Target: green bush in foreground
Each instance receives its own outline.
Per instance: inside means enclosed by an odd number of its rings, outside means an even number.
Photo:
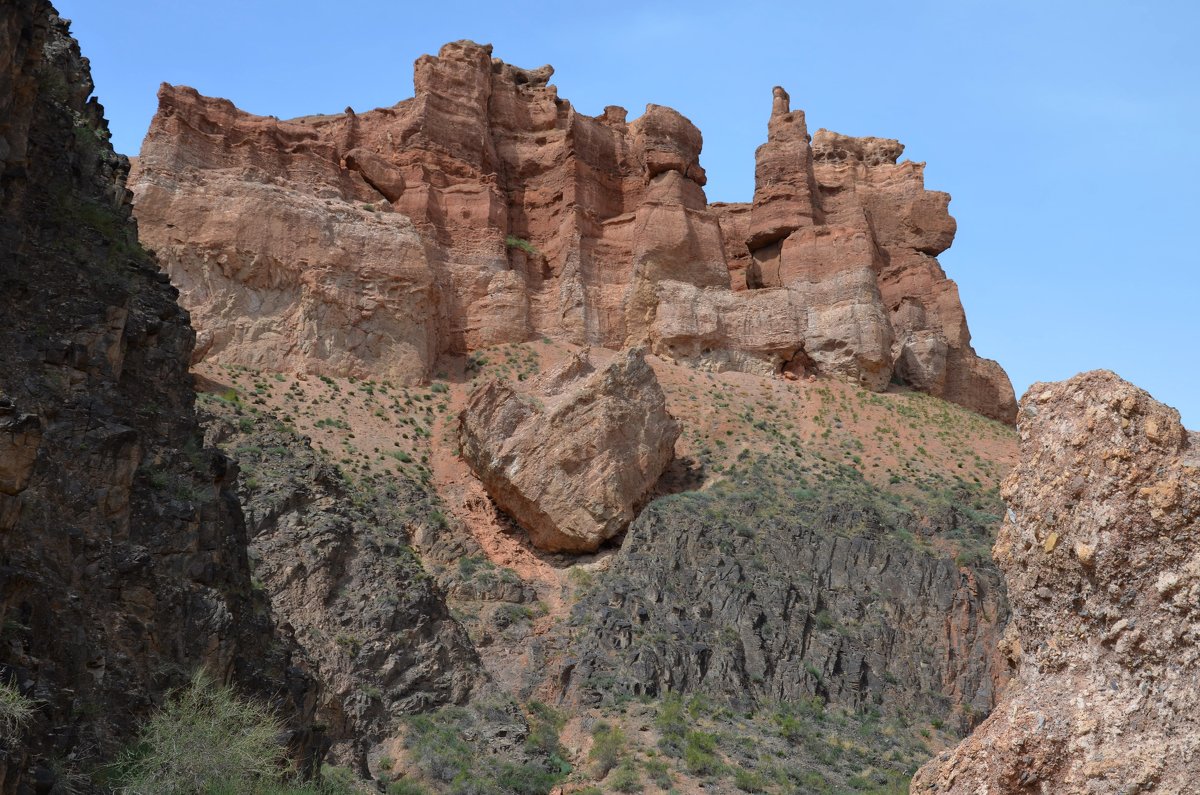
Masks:
[[[187,686],[172,694],[165,705],[143,726],[136,744],[118,764],[118,790],[126,795],[195,795],[348,795],[357,789],[345,781],[330,781],[324,784],[293,785],[283,781],[285,749],[281,741],[282,725],[265,705],[238,696],[231,688],[219,684],[204,672],[198,672]]]
[[[0,740],[15,739],[31,718],[35,710],[35,706],[33,701],[23,696],[14,684],[0,682]]]

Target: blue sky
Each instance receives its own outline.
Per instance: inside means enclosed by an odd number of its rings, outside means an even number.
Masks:
[[[1032,381],[1061,379],[1090,368],[1109,368],[1182,411],[1186,426],[1200,429],[1200,259],[1195,242],[1200,183],[1200,3],[994,0],[830,3],[701,2],[628,4],[327,2],[248,0],[183,3],[160,0],[57,0],[89,58],[118,150],[135,154],[155,108],[155,90],[161,81],[187,84],[253,112],[283,117],[390,105],[412,94],[411,62],[447,41],[464,38],[495,44],[495,56],[524,67],[553,63],[560,94],[585,113],[599,113],[605,104],[625,105],[633,119],[648,101],[675,107],[702,129],[710,201],[749,200],[753,190],[753,150],[764,140],[773,84],[782,84],[815,129],[900,138],[910,159],[927,162],[927,187],[951,192],[960,233],[941,263],[959,285],[977,350],[1006,367],[1020,395]]]

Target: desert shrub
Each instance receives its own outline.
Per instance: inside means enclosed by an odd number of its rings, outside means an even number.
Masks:
[[[428,791],[424,788],[409,779],[401,779],[388,784],[386,791],[387,795],[427,795]]]
[[[445,707],[434,712],[408,718],[405,745],[422,778],[435,784],[438,791],[445,791],[458,795],[499,795],[506,792],[521,795],[547,795],[571,769],[560,754],[556,730],[539,731],[539,725],[553,722],[549,716],[553,711],[546,707],[544,713],[533,707],[532,729],[525,748],[532,758],[524,764],[515,764],[489,754],[481,744],[481,726],[486,723],[511,721],[513,705],[508,702],[496,701],[475,704],[472,708]]]
[[[717,739],[714,734],[698,731],[688,731],[685,740],[683,759],[687,770],[694,775],[702,776],[714,774],[720,770],[721,766],[720,762],[715,754]]]
[[[540,252],[529,241],[510,235],[505,238],[505,245],[509,248],[517,248],[531,255],[536,255]]]
[[[634,793],[643,791],[641,776],[637,768],[630,760],[626,760],[615,769],[608,778],[608,785],[612,791],[624,793]]]
[[[688,723],[685,716],[682,700],[678,694],[670,693],[664,699],[654,722],[660,733],[659,746],[668,756],[679,757],[683,755],[684,739],[687,732]]]
[[[620,762],[624,748],[625,740],[624,734],[620,728],[612,726],[601,721],[592,729],[593,739],[593,745],[589,753],[589,760],[592,764],[593,778],[602,779]]]
[[[737,788],[745,792],[754,793],[761,793],[766,791],[766,783],[762,775],[754,771],[738,768],[734,774],[734,783]]]
[[[0,740],[15,739],[32,717],[35,710],[35,703],[30,699],[22,695],[15,684],[0,682]]]
[[[667,763],[659,759],[650,759],[643,763],[647,774],[657,787],[662,790],[670,790],[673,783]]]
[[[129,795],[168,795],[179,793],[272,792],[266,787],[279,782],[285,752],[280,740],[281,724],[268,708],[251,700],[242,698],[201,671],[196,674],[188,685],[172,694],[164,706],[142,728],[137,743],[120,762],[121,791]]]

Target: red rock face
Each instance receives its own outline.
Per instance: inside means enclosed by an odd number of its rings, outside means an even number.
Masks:
[[[786,91],[776,88],[767,143],[758,149],[754,204],[707,205],[700,132],[678,112],[651,104],[635,122],[614,105],[595,118],[578,113],[548,82],[553,68],[521,69],[492,58],[490,47],[457,41],[415,63],[415,96],[390,108],[282,121],[243,113],[229,103],[166,84],[132,180],[142,236],[167,265],[199,332],[198,356],[253,366],[418,381],[428,376],[437,356],[547,334],[578,344],[617,348],[634,343],[704,368],[735,368],[766,373],[809,369],[850,378],[872,389],[884,389],[893,376],[1007,422],[1016,414],[1011,387],[998,365],[975,357],[955,288],[934,259],[954,237],[947,195],[924,191],[920,164],[894,162],[903,149],[895,140],[846,138],[821,131],[810,141],[802,111],[791,111]]]

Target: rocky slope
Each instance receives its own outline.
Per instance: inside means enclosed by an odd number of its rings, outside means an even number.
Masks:
[[[628,527],[673,457],[680,426],[666,411],[664,395],[640,348],[627,351],[602,370],[596,372],[585,350],[540,380],[528,393],[516,392],[508,381],[490,380],[476,387],[460,417],[459,438],[462,454],[496,504],[529,531],[533,545],[547,551],[592,552]]]
[[[300,527],[342,522],[352,536],[410,538],[413,551],[441,588],[490,682],[475,688],[463,711],[442,701],[390,703],[387,687],[370,706],[382,741],[364,750],[369,770],[379,776],[401,773],[433,791],[455,791],[450,779],[470,772],[494,783],[512,763],[547,789],[497,788],[496,792],[545,791],[565,777],[567,792],[594,785],[608,792],[632,775],[645,791],[736,792],[740,782],[773,792],[833,790],[894,791],[925,759],[986,716],[1002,690],[1009,669],[995,650],[1008,610],[1001,579],[986,556],[1002,511],[995,486],[1011,460],[1013,439],[1007,427],[918,393],[875,394],[834,381],[787,380],[737,372],[705,373],[651,354],[644,356],[680,429],[675,460],[620,544],[590,555],[546,553],[494,505],[459,453],[459,413],[487,383],[525,394],[572,380],[582,351],[563,342],[536,342],[486,348],[466,358],[443,357],[437,365],[444,379],[416,388],[385,380],[285,375],[201,362],[216,435],[246,469],[241,493],[252,525],[271,529],[276,506],[301,485],[300,510],[281,509],[282,543],[269,542],[256,573],[270,594],[281,580],[272,573],[310,565]],[[274,603],[277,614],[364,638],[374,631],[361,621],[400,580],[359,597],[354,587],[324,615],[290,583]],[[330,648],[322,663],[349,694],[378,687],[373,670]],[[609,770],[591,757],[604,725],[624,731],[619,763]],[[337,472],[346,496],[331,501],[311,476],[322,468]],[[593,347],[586,355],[598,373],[623,359],[623,354]],[[520,749],[535,746],[545,751],[522,760]]]
[[[138,244],[124,181],[129,163],[111,150],[101,107],[92,99],[88,65],[62,21],[46,1],[25,0],[0,6],[0,417],[0,681],[34,703],[32,719],[13,736],[0,737],[0,792],[73,792],[83,774],[111,759],[168,689],[183,684],[198,666],[270,701],[291,725],[293,751],[312,764],[323,750],[321,737],[308,730],[318,689],[296,665],[301,661],[293,647],[275,638],[263,597],[252,588],[241,509],[231,488],[237,466],[202,442],[188,367],[195,338],[166,275]]]
[[[1108,371],[1093,371],[1056,384],[1035,384],[1023,398],[1020,417],[1021,461],[1004,485],[1009,509],[994,552],[1007,580],[1014,613],[1004,643],[1017,674],[994,713],[960,746],[930,762],[914,780],[913,792],[1071,793],[1194,792],[1200,739],[1195,718],[1198,705],[1200,550],[1196,532],[1200,509],[1200,434],[1184,430],[1178,413]]]
[[[369,765],[368,753],[395,732],[402,716],[466,701],[485,678],[476,653],[459,624],[451,618],[441,590],[429,577],[410,545],[412,527],[435,510],[423,488],[402,477],[366,494],[284,423],[271,416],[249,413],[238,402],[209,397],[205,402],[206,441],[237,456],[246,471],[238,489],[246,514],[255,583],[270,597],[272,614],[311,660],[313,674],[325,685],[319,712],[334,743],[330,758],[364,771]]]
[[[966,729],[991,710],[1006,679],[1002,658],[993,651],[1008,616],[1004,588],[993,566],[969,565],[921,544],[957,532],[986,543],[999,506],[962,484],[946,489],[957,509],[941,513],[927,495],[896,502],[867,484],[850,468],[813,459],[800,462],[768,456],[744,459],[729,476],[736,480],[707,492],[682,494],[657,500],[635,524],[602,580],[604,586],[588,592],[575,606],[571,621],[580,630],[565,678],[584,690],[583,698],[604,701],[622,695],[660,697],[669,692],[704,693],[741,708],[768,703],[800,703],[814,697],[852,709],[937,717]]]
[[[255,367],[419,382],[433,374],[437,357],[548,335],[575,344],[614,348],[643,343],[656,353],[703,369],[832,374],[879,391],[894,379],[1006,422],[1016,413],[1011,386],[998,364],[975,356],[957,290],[936,261],[955,235],[946,194],[924,190],[922,164],[896,161],[904,148],[895,140],[847,137],[821,130],[810,139],[803,112],[791,110],[786,91],[775,89],[767,141],[756,153],[756,191],[752,204],[707,204],[699,131],[675,110],[651,104],[634,122],[616,105],[595,118],[578,113],[549,82],[553,68],[521,69],[491,58],[491,47],[457,41],[415,63],[415,96],[389,108],[288,120],[254,116],[188,88],[165,85],[133,179],[143,237],[165,263],[200,331],[196,356]]]

